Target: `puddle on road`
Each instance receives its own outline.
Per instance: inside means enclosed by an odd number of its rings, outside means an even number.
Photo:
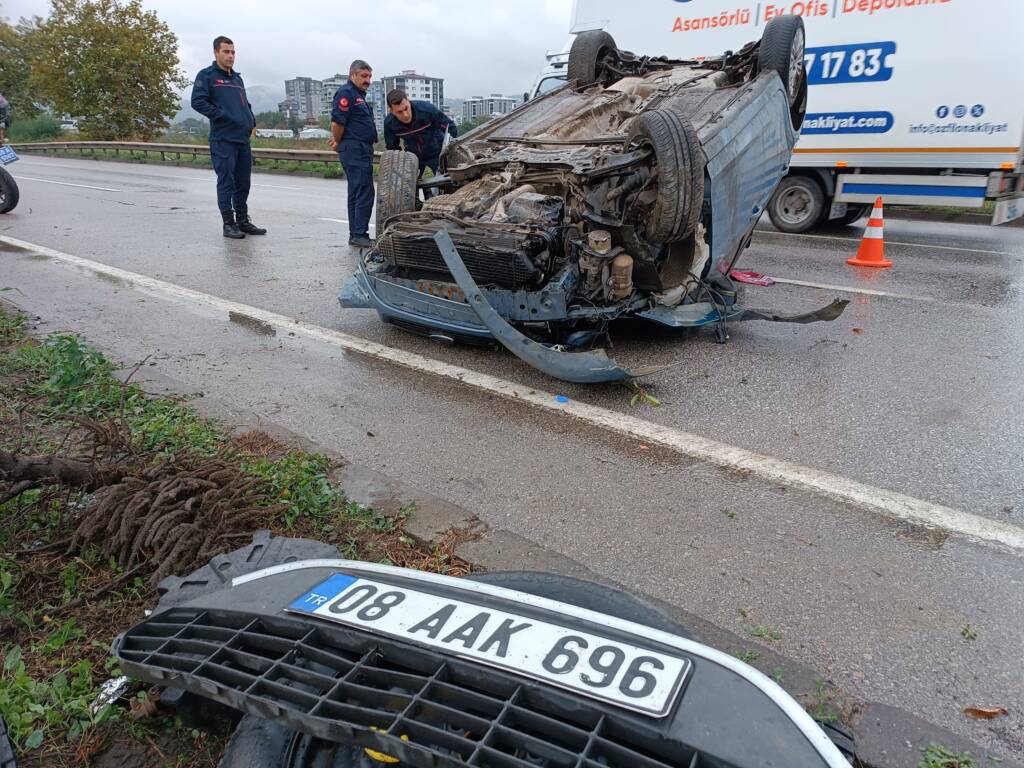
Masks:
[[[229,321],[240,325],[260,335],[267,336],[276,336],[276,329],[268,323],[238,312],[233,311],[229,311]]]
[[[101,280],[122,288],[129,288],[133,287],[132,283],[126,281],[121,278],[101,272],[94,273],[97,278]]]
[[[4,241],[0,240],[0,252],[9,253],[23,256],[27,256],[30,260],[41,261],[49,261],[50,257],[44,254],[35,252],[30,249],[8,243]]]
[[[892,529],[896,537],[922,546],[926,550],[935,552],[940,551],[951,534],[947,531],[892,518],[883,518],[886,526]]]

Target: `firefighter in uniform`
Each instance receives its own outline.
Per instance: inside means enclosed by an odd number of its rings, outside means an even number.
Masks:
[[[436,176],[446,131],[453,139],[459,135],[455,123],[429,101],[408,99],[404,90],[395,88],[387,94],[386,101],[390,112],[385,119],[383,128],[386,149],[393,150],[399,149],[400,145],[418,157],[420,176],[429,167]]]
[[[224,237],[236,239],[243,238],[247,235],[265,235],[267,230],[253,224],[249,217],[247,203],[251,185],[252,152],[250,142],[255,129],[255,118],[240,74],[234,69],[235,49],[233,42],[228,37],[218,36],[214,41],[215,61],[208,67],[200,71],[196,78],[191,98],[191,107],[210,120],[209,146],[212,164],[216,173],[218,206],[222,215]]]
[[[372,81],[372,69],[364,60],[355,60],[350,67],[348,81],[336,91],[332,105],[330,146],[337,150],[347,181],[347,199],[349,230],[349,245],[367,249],[373,245],[368,236],[369,221],[374,202],[373,169],[373,147],[377,140],[377,134],[372,108],[366,100],[367,91]]]

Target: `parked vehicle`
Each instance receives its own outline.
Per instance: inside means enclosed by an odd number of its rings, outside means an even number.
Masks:
[[[607,31],[623,46],[694,56],[739,47],[779,13],[802,13],[812,45],[804,51],[809,88],[807,113],[790,168],[770,202],[768,212],[774,225],[785,232],[801,232],[829,222],[848,224],[867,214],[876,197],[882,194],[887,204],[980,208],[986,200],[995,202],[992,224],[1001,224],[1024,215],[1024,101],[1024,77],[1012,47],[1001,44],[1001,30],[1024,29],[1024,5],[1018,0],[918,0],[805,0],[762,3],[708,0],[686,4],[641,0],[625,5],[614,0],[574,0],[570,38],[594,30]],[[549,90],[566,77],[566,50],[550,54],[533,92]]]
[[[384,152],[377,185],[377,242],[339,296],[343,307],[375,308],[384,320],[440,340],[497,340],[515,354],[551,376],[578,382],[616,381],[636,375],[612,363],[603,352],[576,352],[604,336],[611,321],[628,315],[677,329],[714,325],[723,341],[725,322],[752,319],[804,322],[837,318],[847,303],[840,300],[817,312],[788,317],[742,307],[730,275],[778,181],[784,176],[804,116],[807,88],[803,67],[804,31],[800,17],[786,15],[767,25],[762,39],[720,57],[700,61],[636,55],[619,49],[609,34],[597,30],[578,35],[567,60],[568,83],[452,141],[442,157],[442,175],[421,186],[440,193],[417,202],[417,158],[403,152]]]
[[[17,206],[20,196],[19,189],[15,180],[4,167],[18,160],[16,153],[9,145],[3,144],[0,147],[0,214],[8,213]]]
[[[492,768],[700,768],[704,766],[849,768],[853,743],[834,729],[826,731],[775,682],[735,657],[691,639],[686,628],[643,601],[612,588],[570,578],[530,572],[490,573],[456,578],[378,564],[334,559],[338,551],[319,542],[274,538],[264,533],[250,546],[216,558],[197,572],[160,582],[161,600],[153,614],[115,640],[114,653],[125,675],[170,689],[161,695],[161,705],[174,707],[184,722],[234,731],[220,763],[221,768],[281,767],[364,768],[385,764],[430,768],[485,766]]]

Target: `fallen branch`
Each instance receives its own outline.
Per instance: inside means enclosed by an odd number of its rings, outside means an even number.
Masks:
[[[21,456],[0,450],[0,480],[12,483],[17,487],[26,483],[32,483],[22,489],[19,494],[32,487],[48,484],[71,485],[89,491],[104,486],[119,482],[125,474],[124,469],[115,465],[105,465],[52,455]]]

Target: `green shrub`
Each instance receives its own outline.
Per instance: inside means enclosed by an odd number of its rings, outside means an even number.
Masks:
[[[36,117],[21,119],[13,118],[8,133],[8,137],[11,142],[32,142],[60,138],[62,134],[59,121],[48,115],[41,115]]]

